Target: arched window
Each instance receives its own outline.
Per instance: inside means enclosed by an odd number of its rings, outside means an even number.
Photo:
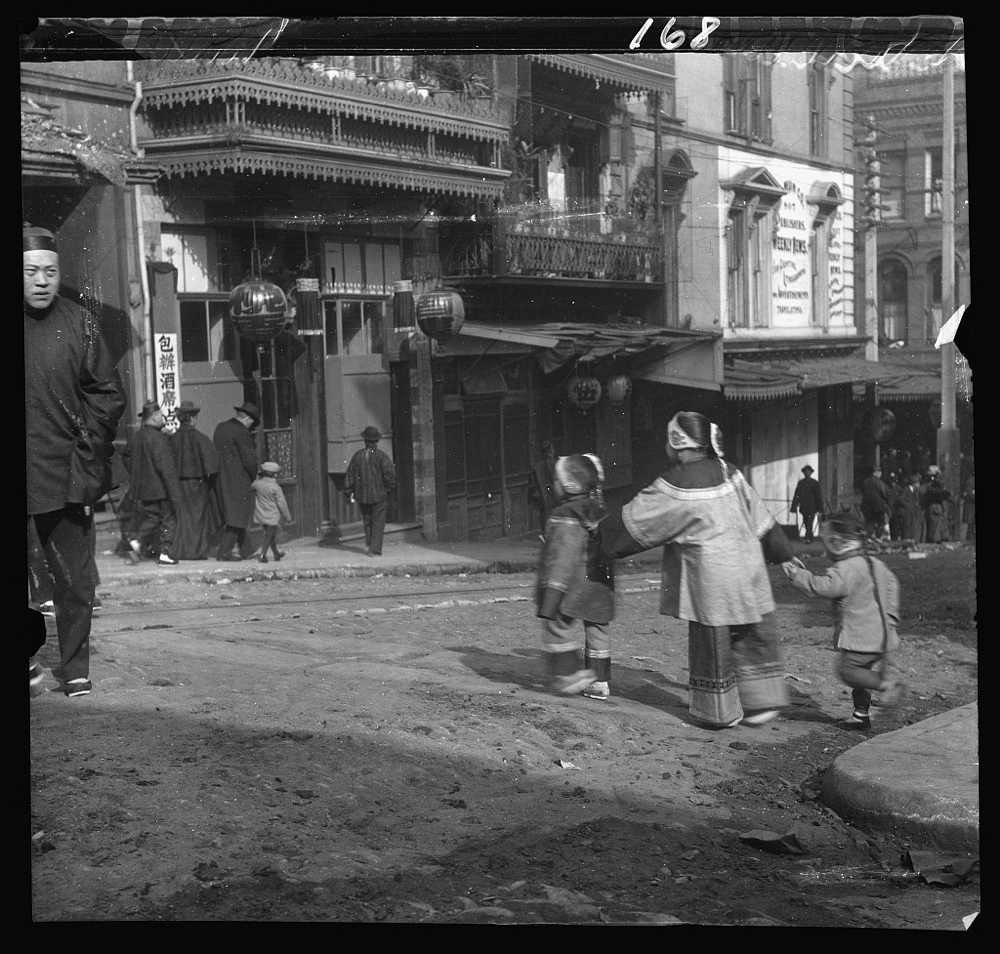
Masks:
[[[906,267],[903,263],[896,260],[888,260],[879,265],[879,343],[884,344],[907,339],[907,321],[908,275]]]

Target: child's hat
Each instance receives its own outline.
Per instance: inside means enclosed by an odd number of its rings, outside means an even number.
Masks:
[[[557,479],[568,494],[590,493],[598,486],[598,472],[592,461],[584,455],[574,454],[557,459],[555,467]]]
[[[853,511],[843,511],[832,515],[823,525],[820,534],[825,538],[834,535],[846,538],[863,539],[866,534],[864,523]]]
[[[260,470],[265,473],[270,474],[277,474],[281,469],[278,463],[272,461],[268,461],[260,464]]]

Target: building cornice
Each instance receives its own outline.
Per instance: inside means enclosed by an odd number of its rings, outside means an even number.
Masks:
[[[38,68],[21,65],[21,89],[39,94],[49,98],[56,96],[69,96],[94,102],[102,102],[115,105],[129,105],[135,97],[135,90],[125,83],[124,76],[121,84],[109,84],[73,77],[68,77]]]

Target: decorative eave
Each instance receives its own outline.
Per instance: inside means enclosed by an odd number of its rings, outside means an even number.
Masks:
[[[756,207],[767,209],[778,204],[787,191],[765,167],[755,167],[742,171],[730,179],[719,183],[721,188],[734,193],[734,206],[752,204]]]
[[[168,178],[231,173],[269,174],[288,177],[340,182],[366,187],[395,188],[423,193],[491,198],[499,198],[508,173],[500,170],[476,168],[465,175],[452,171],[416,170],[411,161],[406,167],[394,168],[359,159],[347,160],[342,157],[323,157],[278,153],[262,148],[214,148],[206,146],[165,155],[158,159]]]
[[[836,209],[846,201],[838,185],[832,181],[817,181],[813,185],[807,198],[808,203],[817,206],[821,216],[827,217],[836,211]]]
[[[528,59],[568,72],[634,91],[649,91],[672,92],[675,86],[675,75],[643,64],[639,55],[632,54],[527,54]]]
[[[238,65],[239,75],[225,75],[225,65],[208,63],[170,64],[171,71],[164,76],[164,64],[157,64],[156,71],[143,85],[143,109],[168,108],[218,100],[232,100],[280,106],[368,120],[403,127],[453,135],[494,143],[507,142],[510,128],[503,123],[495,103],[458,101],[446,107],[419,104],[405,91],[360,89],[351,79],[332,79],[290,66],[266,66],[252,60]]]
[[[932,99],[926,101],[895,103],[882,101],[864,102],[856,102],[855,107],[857,112],[872,113],[875,117],[886,119],[941,116],[943,112],[943,105],[941,101]],[[955,95],[955,108],[956,118],[965,114],[966,100],[964,95]]]

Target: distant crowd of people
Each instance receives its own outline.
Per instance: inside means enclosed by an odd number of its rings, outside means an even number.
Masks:
[[[956,508],[961,506],[961,522],[966,525],[969,539],[975,539],[975,486],[972,459],[967,461],[959,499],[945,485],[941,468],[923,455],[915,464],[909,453],[899,453],[890,448],[881,467],[870,467],[862,486],[860,508],[869,536],[877,539],[923,543],[942,543],[952,539]]]

